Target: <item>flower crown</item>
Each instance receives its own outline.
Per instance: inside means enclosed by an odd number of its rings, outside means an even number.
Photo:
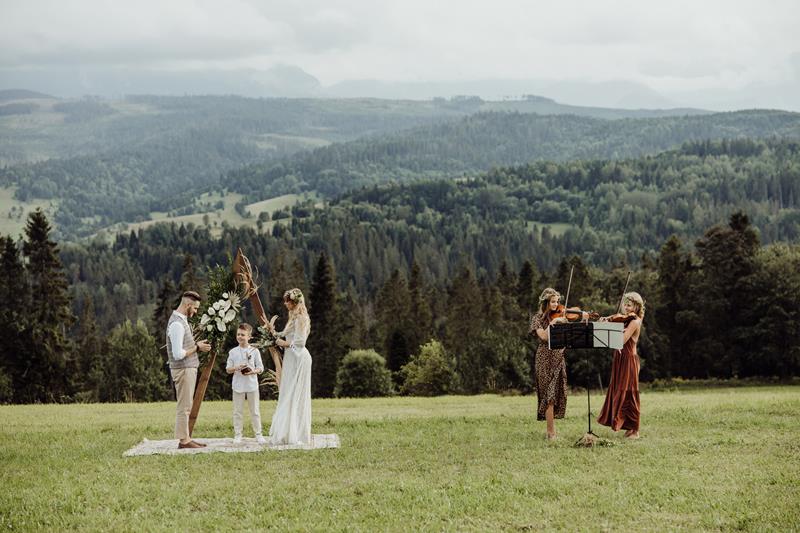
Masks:
[[[641,313],[644,313],[645,309],[645,301],[639,293],[635,292],[628,292],[623,297],[623,301],[628,301],[634,304],[638,305]]]
[[[557,296],[560,300],[561,294],[554,289],[550,288],[545,288],[542,292],[539,297],[539,302],[541,303],[545,301],[549,301],[553,296]]]
[[[294,288],[289,290],[284,293],[284,299],[288,299],[297,304],[303,302],[304,298],[301,290],[297,288]]]

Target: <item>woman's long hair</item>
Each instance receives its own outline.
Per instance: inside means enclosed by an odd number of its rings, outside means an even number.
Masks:
[[[293,309],[289,310],[288,315],[287,330],[291,323],[297,320],[310,331],[310,319],[302,291],[298,288],[293,288],[286,291],[283,296],[284,301],[292,301],[294,305]]]
[[[645,304],[644,300],[641,295],[637,292],[627,292],[623,297],[623,301],[630,301],[634,305],[635,311],[634,311],[640,320],[643,320],[645,313]]]
[[[555,296],[560,299],[561,297],[560,293],[551,287],[546,287],[542,292],[539,297],[539,312],[545,315],[548,315],[547,310],[549,306],[551,298]]]

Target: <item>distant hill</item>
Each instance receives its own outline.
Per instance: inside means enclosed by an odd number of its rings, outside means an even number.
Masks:
[[[638,119],[606,120],[570,115],[542,115],[511,113],[481,113],[458,120],[419,127],[409,131],[328,146],[275,163],[255,165],[232,171],[223,182],[226,187],[266,198],[277,195],[313,190],[332,196],[360,187],[388,181],[404,182],[422,178],[452,178],[484,171],[497,166],[520,165],[528,162],[594,159],[618,159],[653,154],[678,146],[685,142],[708,139],[777,138],[800,139],[800,114],[774,111],[744,111],[708,115]]]
[[[363,286],[371,271],[364,266],[392,253],[392,268],[408,269],[415,260],[443,283],[456,275],[462,257],[471,257],[493,277],[499,270],[502,262],[510,258],[513,265],[535,256],[540,265],[553,269],[561,259],[575,253],[591,264],[610,268],[623,259],[637,264],[644,254],[657,254],[666,239],[674,233],[686,243],[695,241],[711,224],[724,223],[737,209],[746,212],[759,232],[762,242],[800,242],[800,141],[743,140],[687,142],[679,148],[652,156],[616,161],[603,160],[535,163],[498,169],[461,180],[422,180],[411,183],[367,187],[344,194],[304,220],[292,221],[292,231],[273,231],[294,250],[314,250],[311,256],[324,251],[342,273],[348,273],[356,286]],[[448,265],[438,270],[430,265]]]
[[[0,90],[0,102],[6,102],[15,100],[32,99],[53,99],[56,97],[39,92],[22,89],[7,89],[5,90]]]
[[[0,131],[4,137],[0,147],[0,186],[15,186],[17,200],[62,199],[55,220],[58,229],[71,237],[87,234],[117,222],[132,222],[147,219],[152,211],[180,211],[179,215],[193,214],[193,197],[212,187],[216,189],[226,171],[253,163],[282,159],[297,152],[365,136],[387,133],[466,115],[463,110],[439,106],[431,102],[389,101],[369,99],[334,100],[200,96],[194,97],[131,96],[119,101],[92,98],[52,101],[24,108],[0,109]]]
[[[418,82],[368,80],[347,80],[325,88],[325,95],[337,97],[367,97],[429,99],[436,97],[452,97],[472,95],[488,100],[518,99],[527,94],[544,95],[562,103],[570,103],[576,107],[587,107],[630,110],[647,109],[662,109],[679,107],[676,103],[643,84],[629,81],[590,82],[586,81],[562,81],[538,79],[489,79],[433,82],[422,81]]]
[[[37,105],[8,111],[27,114],[0,115],[0,186],[13,187],[19,201],[59,199],[55,222],[61,237],[79,237],[120,222],[144,221],[155,211],[181,216],[197,213],[196,197],[205,192],[238,192],[252,202],[286,194],[317,192],[330,198],[356,188],[389,181],[406,182],[428,178],[457,178],[483,172],[491,168],[545,160],[616,159],[656,153],[692,140],[755,137],[800,137],[799,114],[763,111],[642,118],[619,118],[629,112],[620,110],[609,119],[563,114],[575,108],[533,95],[517,101],[488,102],[472,96],[428,101],[362,99],[258,99],[214,96],[170,97],[141,95],[118,100],[91,98],[75,100],[38,100]],[[520,113],[534,109],[551,114]]]
[[[514,111],[522,113],[535,113],[543,115],[556,115],[567,114],[597,118],[610,119],[633,118],[652,118],[672,116],[682,116],[712,114],[712,111],[690,108],[649,109],[628,109],[604,107],[593,107],[570,105],[560,103],[552,99],[533,95],[529,95],[521,99],[512,99],[494,102],[485,102],[481,107],[481,111]]]

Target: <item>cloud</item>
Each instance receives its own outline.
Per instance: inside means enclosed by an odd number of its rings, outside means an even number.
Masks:
[[[228,1],[194,0],[119,2],[108,0],[0,0],[0,70],[71,66],[101,66],[173,69],[265,69],[278,64],[297,65],[329,85],[347,79],[438,81],[494,78],[601,81],[626,80],[664,91],[692,91],[712,87],[744,87],[756,82],[783,83],[796,77],[800,43],[795,37],[800,5],[796,0],[707,0],[703,2],[684,0],[566,0],[554,2],[524,0],[458,1],[405,0],[401,2],[366,0],[232,0]]]
[[[264,16],[247,3],[235,0],[223,3],[186,0],[172,0],[163,3],[86,1],[70,2],[31,0],[26,2],[4,3],[0,35],[0,66],[7,67],[77,64],[102,64],[117,65],[149,63],[154,65],[177,60],[218,60],[281,52],[286,43],[292,43],[295,37],[293,28],[279,20],[272,20]]]

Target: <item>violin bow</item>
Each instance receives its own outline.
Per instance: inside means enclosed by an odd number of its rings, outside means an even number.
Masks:
[[[572,265],[570,273],[570,275],[568,283],[568,287],[565,299],[564,310],[564,315],[566,318],[566,312],[569,295],[571,287],[571,283],[573,276],[574,269],[574,265]]]
[[[627,289],[632,272],[628,271],[626,282],[623,290],[621,299],[619,304],[617,314],[621,313],[623,302],[624,304],[624,296],[627,290]]]

